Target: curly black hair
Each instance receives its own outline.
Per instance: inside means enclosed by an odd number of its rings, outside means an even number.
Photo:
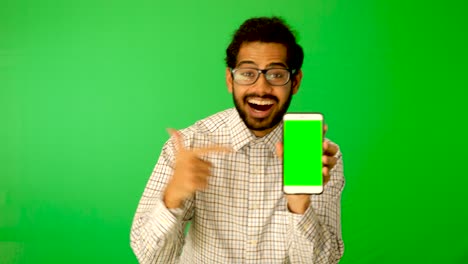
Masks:
[[[303,62],[304,55],[302,47],[296,42],[296,38],[293,32],[283,19],[278,17],[255,17],[247,20],[235,31],[233,38],[226,51],[226,56],[225,61],[228,67],[235,68],[237,61],[237,57],[240,48],[243,43],[254,42],[256,41],[268,43],[276,43],[283,44],[287,50],[287,60],[286,62],[290,70],[296,70],[296,74],[300,70]]]

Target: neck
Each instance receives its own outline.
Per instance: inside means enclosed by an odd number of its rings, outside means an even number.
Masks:
[[[263,137],[265,136],[274,130],[278,125],[278,124],[274,126],[274,127],[263,130],[249,130],[257,137]]]

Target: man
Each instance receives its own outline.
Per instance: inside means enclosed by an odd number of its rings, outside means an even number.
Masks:
[[[181,131],[170,130],[171,138],[164,146],[160,157],[143,194],[135,216],[131,232],[131,245],[140,263],[337,263],[343,254],[340,218],[340,200],[344,183],[341,154],[336,145],[328,140],[324,140],[323,175],[325,183],[323,194],[313,195],[285,195],[282,191],[282,118],[287,110],[293,95],[297,93],[302,77],[303,52],[287,25],[280,19],[263,17],[246,20],[236,32],[227,50],[226,82],[229,92],[233,94],[235,109],[229,109],[204,119]],[[184,237],[184,228],[189,220],[191,224],[188,234]]]

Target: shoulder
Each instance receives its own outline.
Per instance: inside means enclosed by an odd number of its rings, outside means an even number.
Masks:
[[[198,132],[203,133],[215,133],[218,131],[225,130],[228,125],[229,121],[232,117],[234,113],[235,109],[234,108],[230,108],[212,115],[195,123],[192,127],[196,129],[197,129]]]
[[[237,111],[233,108],[230,108],[207,117],[203,119],[198,121],[192,125],[184,129],[180,130],[180,132],[183,136],[184,140],[184,145],[187,147],[199,147],[208,146],[214,144],[221,145],[225,145],[230,144],[231,139],[231,135],[229,127],[229,123],[234,113],[233,111]]]

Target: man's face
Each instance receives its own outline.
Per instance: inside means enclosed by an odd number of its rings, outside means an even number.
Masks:
[[[302,75],[301,70],[294,78],[291,74],[291,80],[283,86],[273,86],[269,84],[265,78],[264,74],[261,74],[255,83],[250,85],[241,85],[234,82],[229,67],[226,71],[226,80],[229,92],[233,93],[233,97],[236,108],[247,127],[257,136],[261,137],[272,131],[281,120],[288,108],[292,97],[298,90]],[[259,69],[282,68],[289,68],[286,63],[287,51],[285,46],[277,43],[249,42],[241,45],[237,59],[236,69],[251,68]]]

